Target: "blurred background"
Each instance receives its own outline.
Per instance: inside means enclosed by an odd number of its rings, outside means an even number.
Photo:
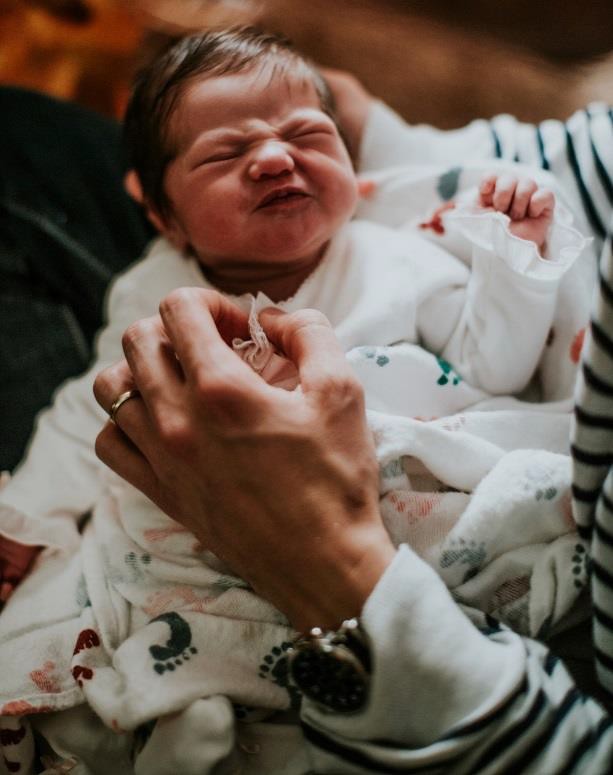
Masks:
[[[289,36],[297,46],[320,63],[354,72],[373,93],[383,98],[412,122],[428,122],[444,128],[462,125],[474,117],[510,112],[532,122],[549,117],[563,118],[589,101],[601,99],[613,102],[613,2],[571,3],[527,0],[308,0],[0,0],[0,81],[36,89],[80,103],[110,116],[121,117],[134,68],[169,38],[208,26],[249,21]]]

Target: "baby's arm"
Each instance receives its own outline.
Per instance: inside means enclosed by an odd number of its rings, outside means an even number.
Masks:
[[[72,552],[79,543],[78,520],[92,508],[105,484],[100,472],[105,468],[94,453],[95,438],[107,418],[94,399],[92,389],[94,378],[100,369],[118,360],[122,356],[121,335],[134,318],[151,313],[156,307],[155,298],[143,300],[139,296],[140,277],[132,282],[129,274],[117,280],[109,297],[109,323],[97,340],[97,359],[86,373],[65,383],[58,391],[51,406],[40,414],[25,457],[10,479],[0,490],[0,599],[3,603],[28,571],[38,551],[45,547]]]
[[[5,603],[11,593],[28,571],[39,550],[45,547],[51,547],[57,550],[73,551],[79,541],[77,520],[92,507],[100,488],[98,472],[101,466],[93,451],[94,438],[105,419],[92,398],[91,387],[95,373],[91,371],[64,384],[57,393],[52,406],[43,411],[37,419],[36,428],[23,461],[0,492],[0,571],[2,575],[1,601]]]
[[[484,183],[485,211],[474,210],[475,193],[469,206],[450,209],[441,216],[445,234],[445,246],[451,255],[470,254],[470,269],[465,286],[450,284],[425,297],[419,309],[420,334],[426,347],[442,356],[471,384],[493,394],[512,394],[524,389],[538,364],[553,321],[560,282],[586,244],[585,239],[562,218],[552,220],[553,195],[530,185],[515,182],[495,179],[493,187],[489,181]],[[517,214],[526,216],[514,220],[501,217],[498,211],[514,214],[514,198],[519,187]],[[547,239],[549,260],[543,260],[537,249],[537,242],[544,249]],[[451,276],[450,268],[438,268],[439,277]]]
[[[536,243],[540,256],[544,257],[547,237],[553,218],[555,199],[553,192],[547,188],[541,187],[532,179],[527,177],[519,177],[509,174],[492,173],[484,177],[479,188],[479,205],[486,209],[504,213],[510,217],[509,230],[514,236]]]

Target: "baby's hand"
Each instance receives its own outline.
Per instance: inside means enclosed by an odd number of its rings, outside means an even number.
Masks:
[[[3,536],[0,536],[0,611],[15,588],[27,573],[30,565],[39,551],[39,547],[22,545]]]
[[[508,174],[490,174],[483,179],[479,188],[479,203],[482,207],[505,213],[511,218],[509,229],[512,234],[523,239],[535,242],[542,256],[543,255],[548,231],[552,221],[555,202],[553,191],[538,186],[536,182],[530,178],[518,177]]]

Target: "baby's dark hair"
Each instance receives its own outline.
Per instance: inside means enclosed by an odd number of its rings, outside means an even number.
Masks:
[[[320,99],[322,110],[335,119],[333,98],[325,80],[312,63],[293,49],[290,42],[283,37],[251,27],[234,27],[229,29],[209,31],[182,38],[174,42],[137,73],[124,120],[124,140],[129,164],[138,174],[146,203],[161,215],[170,213],[170,203],[164,188],[165,169],[177,154],[176,143],[170,130],[171,117],[188,85],[200,76],[220,76],[248,70],[256,66],[271,66],[273,74],[291,72],[302,73],[305,80],[312,82]]]

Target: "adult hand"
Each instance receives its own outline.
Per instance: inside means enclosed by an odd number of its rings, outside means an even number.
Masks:
[[[215,292],[191,288],[174,291],[160,305],[160,317],[143,320],[128,328],[123,341],[126,361],[100,373],[93,387],[98,401],[108,411],[117,395],[136,385],[143,399],[126,401],[116,416],[119,426],[108,423],[97,438],[98,457],[196,535],[204,546],[225,561],[259,593],[281,609],[298,630],[317,625],[336,626],[345,618],[358,614],[365,600],[394,555],[394,549],[382,524],[378,508],[378,474],[372,438],[366,423],[362,390],[346,361],[328,321],[318,312],[307,310],[289,315],[270,309],[259,316],[268,337],[298,368],[302,390],[290,392],[268,385],[233,352],[229,344],[234,336],[247,337],[247,316]]]

